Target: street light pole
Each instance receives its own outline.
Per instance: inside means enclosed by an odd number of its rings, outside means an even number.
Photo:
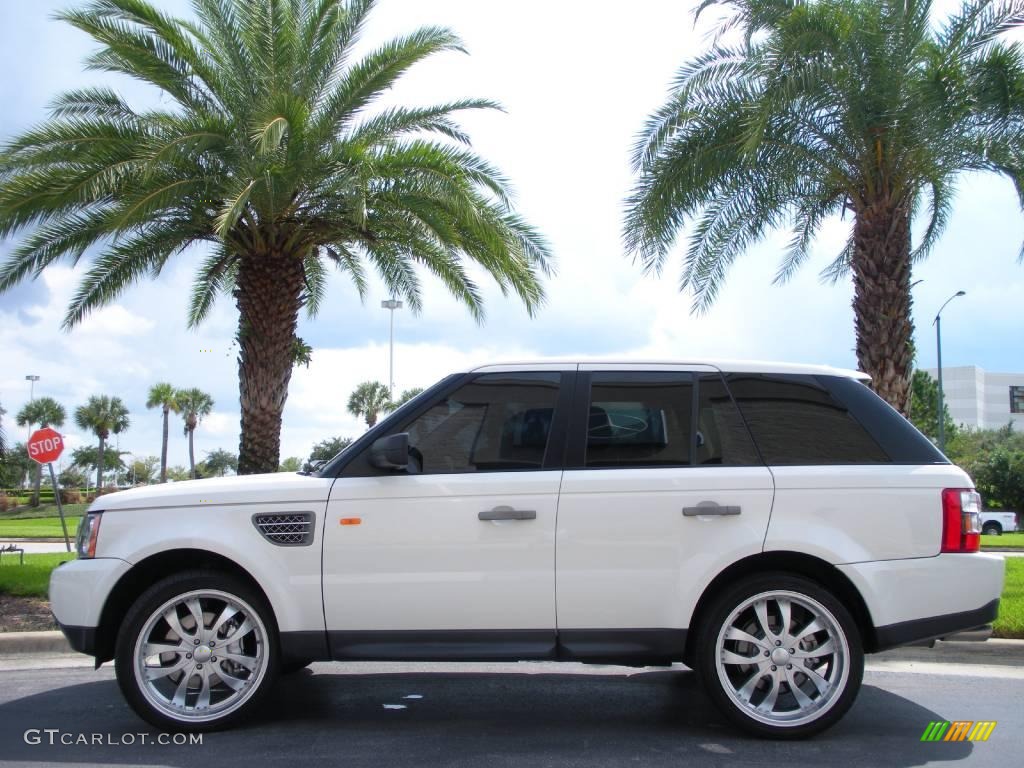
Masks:
[[[954,299],[965,295],[965,291],[960,290],[948,299],[940,308],[933,322],[936,329],[938,388],[938,405],[937,409],[939,450],[945,452],[944,399],[941,348],[941,312]]]
[[[392,399],[394,398],[394,387],[393,366],[394,358],[393,351],[394,329],[394,310],[403,308],[403,303],[401,300],[391,299],[381,301],[381,307],[389,310],[390,314],[389,347],[389,394]]]
[[[26,380],[30,381],[30,405],[34,400],[34,386],[35,382],[40,380],[41,377],[38,375],[26,375],[25,378]],[[28,433],[29,437],[31,436],[33,424],[32,426],[31,422],[28,426]]]

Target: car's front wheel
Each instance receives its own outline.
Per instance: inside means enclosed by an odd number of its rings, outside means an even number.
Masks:
[[[698,628],[695,664],[708,694],[730,720],[752,734],[773,738],[802,738],[824,730],[839,720],[853,703],[863,676],[863,650],[859,632],[849,612],[834,596],[809,579],[784,573],[769,573],[745,578],[718,596]]]
[[[117,680],[126,699],[138,714],[153,725],[169,731],[206,731],[230,726],[256,708],[277,675],[276,631],[273,616],[261,593],[230,575],[211,571],[194,571],[166,577],[142,594],[128,612],[118,636],[116,654]]]
[[[988,523],[983,526],[982,532],[983,535],[993,536],[997,536],[1002,534],[1002,528],[997,524],[992,523]]]

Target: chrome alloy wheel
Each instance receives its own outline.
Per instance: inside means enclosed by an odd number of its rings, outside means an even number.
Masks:
[[[269,661],[266,628],[256,611],[244,601],[226,592],[205,589],[188,592],[168,600],[149,616],[137,638],[134,649],[137,685],[153,708],[176,720],[190,722],[203,722],[221,718],[243,705],[258,687],[267,670]]]
[[[760,593],[749,597],[731,612],[717,636],[715,660],[718,676],[729,699],[748,717],[769,726],[796,727],[816,720],[832,708],[845,689],[850,670],[850,651],[846,637],[834,615],[819,602],[803,594],[781,590]]]

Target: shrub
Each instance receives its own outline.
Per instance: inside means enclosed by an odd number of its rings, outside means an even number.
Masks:
[[[61,500],[63,504],[78,504],[83,503],[83,496],[82,492],[76,489],[62,489],[61,494]]]

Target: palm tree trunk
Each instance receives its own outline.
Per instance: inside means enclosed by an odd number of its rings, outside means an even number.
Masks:
[[[31,508],[38,507],[40,502],[40,493],[42,474],[42,465],[34,462],[35,464],[35,472],[33,493],[30,503]]]
[[[169,406],[164,403],[163,410],[162,441],[160,483],[166,483],[167,477],[167,456],[169,436]]]
[[[99,437],[98,457],[97,470],[97,494],[98,496],[103,487],[102,482],[103,482],[105,451],[105,439],[101,434]]]
[[[855,318],[857,359],[861,370],[870,375],[872,388],[895,409],[906,415],[909,407],[910,378],[913,354],[910,281],[911,273],[910,247],[911,241],[909,212],[906,205],[886,199],[866,205],[857,211],[854,227],[854,251],[852,263],[855,290],[853,304]]]
[[[194,433],[194,429],[190,429],[188,432],[189,454],[190,470],[190,479],[196,479],[194,455],[194,443],[193,439]]]
[[[300,257],[277,255],[270,258],[245,257],[241,261],[234,294],[239,311],[239,366],[241,421],[238,474],[276,472],[279,465],[282,416],[293,366],[293,351],[304,280],[303,266]]]

